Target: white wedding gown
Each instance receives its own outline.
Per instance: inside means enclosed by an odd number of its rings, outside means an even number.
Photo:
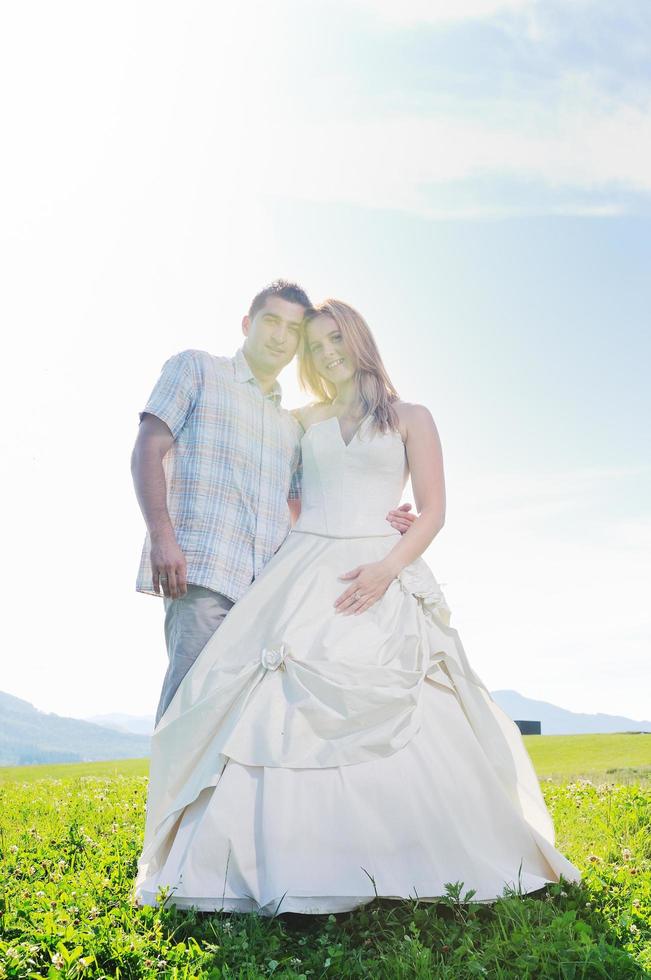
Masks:
[[[422,558],[405,568],[380,601],[359,617],[335,614],[333,602],[347,586],[337,576],[362,564],[379,560],[391,550],[399,536],[384,518],[399,502],[408,475],[403,441],[397,432],[378,434],[366,420],[347,446],[335,417],[310,426],[303,439],[303,496],[301,517],[294,530],[201,652],[160,721],[153,736],[145,840],[134,890],[138,904],[156,904],[159,887],[169,887],[168,903],[205,910],[323,913],[349,910],[378,896],[435,898],[445,894],[445,883],[462,881],[479,902],[495,900],[507,885],[527,893],[559,878],[580,881],[580,872],[554,846],[554,828],[519,730],[494,701],[469,664],[439,586]]]

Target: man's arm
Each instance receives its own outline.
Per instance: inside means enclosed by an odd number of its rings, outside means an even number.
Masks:
[[[187,564],[184,555],[178,545],[167,508],[166,481],[162,461],[174,442],[174,438],[167,424],[153,414],[144,412],[131,458],[131,469],[137,498],[148,529],[151,542],[151,563],[154,591],[159,592],[162,585],[163,594],[174,599],[187,593]]]
[[[298,453],[294,470],[291,481],[287,503],[290,515],[291,528],[295,526],[300,516],[301,510],[302,480],[302,457],[299,443]],[[304,406],[290,410],[290,414],[292,414],[299,424],[301,435],[304,434],[309,424],[308,417],[311,406]]]
[[[291,526],[294,527],[301,513],[301,497],[290,497],[288,500],[288,506],[290,514]]]
[[[401,505],[396,509],[391,511],[387,514],[386,519],[392,526],[402,534],[406,533],[417,518],[417,514],[408,513],[412,507],[411,503],[406,503]]]

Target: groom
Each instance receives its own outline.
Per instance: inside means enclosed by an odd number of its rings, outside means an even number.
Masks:
[[[231,359],[189,349],[168,359],[143,411],[131,463],[134,487],[147,527],[136,588],[146,594],[163,595],[168,666],[156,715],[156,725],[200,651],[284,540],[300,510],[300,425],[293,415],[281,407],[281,389],[276,377],[297,353],[305,311],[311,304],[304,290],[296,284],[279,279],[256,294],[242,322],[244,344]],[[387,515],[391,525],[404,532],[413,518],[402,508]]]

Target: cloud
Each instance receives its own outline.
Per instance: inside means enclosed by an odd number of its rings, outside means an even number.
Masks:
[[[534,6],[534,0],[403,0],[399,3],[388,0],[353,0],[354,5],[365,8],[390,24],[413,25],[421,23],[438,24],[458,21],[489,18],[505,12],[519,12]]]
[[[283,160],[272,174],[273,162],[264,171],[264,183],[281,195],[322,202],[343,202],[367,207],[395,209],[432,217],[503,213],[562,213],[612,215],[627,212],[623,194],[651,195],[651,94],[644,105],[633,105],[610,99],[591,86],[589,78],[568,72],[543,98],[519,99],[506,106],[497,100],[480,103],[471,114],[463,105],[449,111],[344,121],[307,122],[303,130],[304,145],[318,148],[292,162]],[[534,195],[512,204],[507,185],[491,198],[482,193],[489,181],[508,183],[520,191],[529,183]],[[461,181],[465,186],[463,201],[455,194]],[[544,195],[536,194],[536,187],[545,189]]]
[[[361,9],[376,14],[375,22],[349,17],[350,43],[327,62],[323,82],[309,70],[320,51],[309,49],[303,73],[301,132],[306,154],[267,163],[257,180],[283,196],[326,203],[335,202],[414,213],[429,218],[466,218],[553,213],[603,217],[646,212],[651,204],[651,90],[649,16],[638,2],[616,12],[602,0],[552,0],[544,4],[531,0],[473,0],[391,3],[380,0],[344,0],[335,6],[339,16]],[[314,113],[317,105],[328,106],[328,112]],[[266,125],[262,113],[256,128]]]
[[[569,506],[584,507],[586,500],[609,493],[621,493],[621,484],[628,480],[639,483],[645,480],[651,481],[651,466],[627,466],[623,467],[591,467],[548,473],[505,473],[485,474],[473,488],[473,499],[481,501],[482,506],[492,509],[502,507],[512,512],[524,503],[531,505],[556,507],[559,502]]]

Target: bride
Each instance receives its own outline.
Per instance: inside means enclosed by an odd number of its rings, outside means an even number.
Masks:
[[[427,408],[399,401],[364,318],[345,303],[331,299],[308,313],[299,359],[300,377],[318,401],[297,413],[302,425],[303,491],[301,513],[289,537],[203,649],[159,722],[153,737],[145,839],[134,889],[138,904],[157,904],[161,887],[172,904],[204,910],[319,913],[347,911],[379,897],[435,899],[445,894],[445,883],[461,881],[477,901],[494,901],[508,886],[526,894],[561,876],[579,882],[581,873],[554,846],[554,827],[518,729],[497,705],[470,666],[439,586],[421,556],[444,523],[445,496],[441,450],[436,428]],[[409,474],[419,515],[404,536],[386,524],[385,514],[398,504]]]

